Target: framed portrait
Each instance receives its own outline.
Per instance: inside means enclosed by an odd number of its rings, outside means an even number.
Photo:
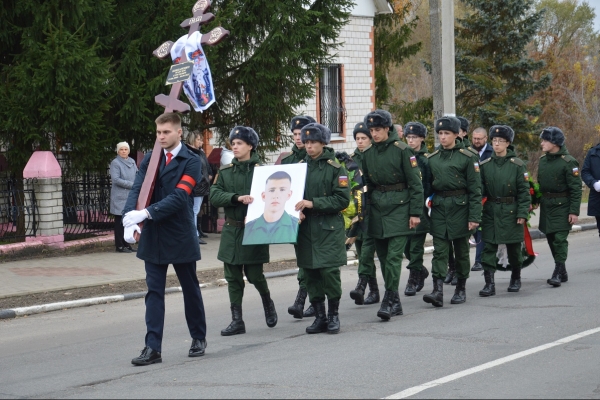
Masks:
[[[242,244],[246,245],[296,243],[299,223],[299,211],[295,211],[295,205],[303,199],[307,169],[307,163],[261,166],[255,168],[250,193],[254,200],[249,206],[245,222],[245,229]]]

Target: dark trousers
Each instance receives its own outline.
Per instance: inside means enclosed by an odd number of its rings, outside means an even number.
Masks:
[[[145,266],[148,291],[145,298],[147,334],[145,340],[147,346],[161,353],[165,311],[165,304],[164,299],[168,264],[154,264],[146,261]],[[204,306],[196,273],[196,262],[173,264],[175,270],[183,292],[185,316],[190,334],[193,339],[206,339],[206,326]]]
[[[420,271],[424,267],[423,263],[424,257],[424,250],[426,238],[427,233],[421,233],[419,234],[415,234],[409,237],[405,250],[405,256],[409,261],[407,269],[411,270]]]
[[[448,269],[448,263],[450,251],[453,247],[455,254],[454,254],[456,269],[456,274],[459,279],[468,279],[469,277],[470,268],[469,237],[466,237],[450,240],[434,237],[433,242],[434,247],[432,265],[432,276],[441,279],[445,279]]]
[[[303,268],[299,267],[299,272],[298,270],[297,278],[299,285],[300,289],[307,290],[306,281],[306,277]]]
[[[597,216],[595,217],[597,222],[597,227],[599,231],[599,235],[600,233],[600,216]]]
[[[249,283],[253,284],[257,290],[261,295],[266,295],[270,293],[267,282],[263,272],[263,264],[254,264],[236,265],[225,263],[224,266],[224,276],[228,284],[228,288],[230,303],[236,305],[242,305],[242,301],[244,293],[245,284],[244,279],[244,273]]]
[[[560,231],[558,232],[546,234],[547,241],[549,245],[552,255],[554,259],[555,263],[565,263],[567,259],[568,253],[568,239],[569,231]]]
[[[320,303],[326,300],[339,301],[342,294],[340,267],[329,267],[327,268],[320,268],[314,269],[310,268],[304,269],[309,300],[312,303]]]
[[[474,235],[474,239],[476,243],[476,251],[475,262],[478,263],[482,264],[482,254],[484,250],[485,246],[485,242],[482,239],[482,231],[478,229],[477,229]]]
[[[509,265],[511,266],[511,270],[519,270],[522,268],[523,260],[522,246],[521,241],[517,243],[510,243],[506,244],[508,260]],[[482,258],[482,265],[485,271],[495,272],[498,262],[497,256],[498,244],[486,243]]]
[[[122,223],[122,216],[120,215],[114,215],[115,225],[114,227],[115,245],[116,248],[121,248],[125,246],[126,245],[124,241],[124,227]]]
[[[365,240],[355,240],[355,247],[357,251],[359,260],[358,273],[359,276],[365,276],[369,278],[376,278],[376,268],[374,259],[375,253],[375,249],[374,240],[365,234]]]

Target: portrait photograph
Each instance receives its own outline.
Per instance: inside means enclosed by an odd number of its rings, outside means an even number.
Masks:
[[[249,206],[245,224],[245,230],[242,245],[248,245],[292,243],[296,243],[299,223],[299,211],[295,211],[295,205],[303,199],[307,169],[307,163],[263,166],[255,168],[250,193],[254,200]]]

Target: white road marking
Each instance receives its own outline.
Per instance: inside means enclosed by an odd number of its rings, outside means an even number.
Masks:
[[[384,399],[403,399],[412,396],[425,390],[486,370],[533,354],[561,345],[571,342],[596,333],[600,332],[600,328],[595,328],[549,343],[502,358],[453,374],[407,389],[387,397]]]

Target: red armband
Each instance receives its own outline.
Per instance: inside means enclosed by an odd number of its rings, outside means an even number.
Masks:
[[[176,187],[177,188],[184,190],[189,195],[191,194],[196,184],[196,182],[193,178],[188,175],[183,175]]]

